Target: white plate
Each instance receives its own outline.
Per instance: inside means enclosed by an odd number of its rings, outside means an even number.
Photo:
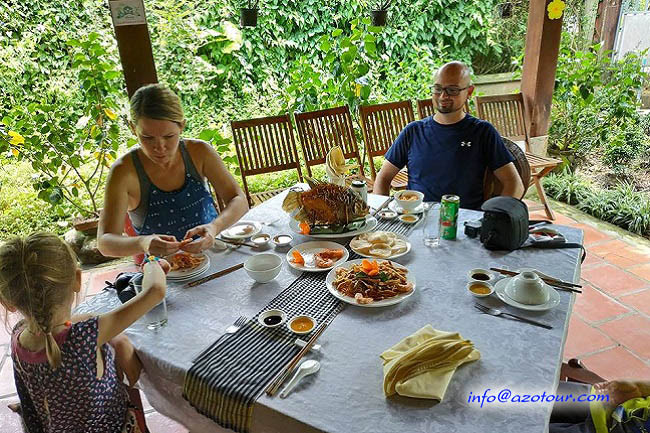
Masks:
[[[413,211],[409,211],[407,212],[394,200],[389,203],[388,208],[391,210],[395,211],[399,215],[407,213],[410,214],[416,214],[423,213],[424,209],[424,202],[417,206]]]
[[[254,221],[238,221],[237,223],[221,232],[221,236],[231,239],[246,239],[256,235],[260,232],[262,227],[261,223]],[[247,233],[244,233],[240,230],[247,226],[252,226],[253,230]]]
[[[167,274],[167,279],[172,280],[182,280],[192,278],[201,274],[207,270],[210,266],[210,257],[203,253],[201,254],[192,254],[195,256],[201,256],[205,257],[204,261],[198,266],[196,268],[171,271]]]
[[[312,238],[321,239],[334,239],[338,238],[355,236],[359,234],[367,232],[373,230],[377,226],[378,222],[376,218],[367,214],[365,223],[362,227],[356,230],[352,231],[334,234],[314,234],[304,235]],[[301,234],[299,226],[299,222],[292,218],[291,217],[289,224],[290,228],[294,233]]]
[[[332,285],[336,277],[336,270],[341,267],[349,268],[356,264],[362,263],[361,262],[366,259],[356,259],[341,264],[333,268],[326,277],[326,284],[330,293],[337,298],[347,303],[362,307],[368,307],[372,308],[393,305],[401,302],[412,295],[416,289],[416,281],[411,271],[407,268],[407,282],[411,282],[413,285],[413,289],[408,293],[368,304],[358,304],[354,298],[342,294]],[[401,268],[405,268],[405,267],[395,262],[389,261],[395,266]]]
[[[318,272],[330,270],[338,264],[345,262],[349,258],[349,253],[346,247],[335,242],[329,241],[310,241],[298,245],[290,249],[287,253],[287,261],[291,267],[301,271],[314,272]],[[344,251],[343,257],[335,262],[332,266],[325,268],[320,268],[316,266],[313,255],[325,249],[340,249]],[[297,250],[302,255],[305,260],[305,266],[297,264],[291,261],[293,258],[293,251]]]
[[[398,233],[393,233],[397,238],[402,240],[406,242],[407,249],[404,252],[392,255],[386,258],[374,256],[358,251],[357,249],[351,248],[355,253],[363,257],[371,258],[375,259],[384,260],[396,258],[401,257],[409,253],[411,249],[411,244],[406,236]],[[357,236],[355,239],[359,238]]]
[[[547,285],[549,292],[549,301],[543,304],[535,305],[523,304],[514,300],[507,295],[505,291],[512,278],[513,277],[508,277],[497,282],[495,286],[495,292],[500,299],[507,304],[516,308],[531,311],[545,311],[556,307],[560,302],[560,295],[555,289]]]

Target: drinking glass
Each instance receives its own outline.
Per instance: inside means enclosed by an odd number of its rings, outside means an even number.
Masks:
[[[423,240],[425,246],[433,248],[438,247],[440,243],[440,205],[436,203],[431,203],[427,210],[425,206],[422,224]]]
[[[161,302],[155,306],[143,316],[145,321],[147,322],[147,328],[151,330],[155,330],[161,328],[167,323],[168,318],[166,302],[164,298]],[[134,282],[134,287],[137,295],[142,291],[142,283],[141,278]]]

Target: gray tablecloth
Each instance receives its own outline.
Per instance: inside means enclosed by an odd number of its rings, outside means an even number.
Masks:
[[[473,306],[475,299],[466,291],[467,272],[473,268],[499,265],[511,268],[532,267],[562,279],[575,281],[579,280],[579,249],[546,250],[526,249],[508,253],[487,251],[477,239],[466,238],[461,228],[456,241],[444,241],[437,250],[423,246],[421,230],[415,229],[410,238],[413,248],[409,254],[394,260],[408,267],[417,279],[416,293],[402,303],[387,308],[363,308],[350,305],[336,318],[320,339],[322,353],[309,355],[322,363],[319,373],[304,379],[288,398],[262,396],[255,405],[252,431],[257,432],[410,432],[546,432],[552,403],[486,404],[469,403],[470,395],[482,395],[487,388],[491,396],[508,387],[513,393],[534,394],[555,392],[574,295],[560,291],[561,304],[551,311],[525,314],[553,325],[551,330],[481,314]],[[187,426],[192,433],[225,431],[212,421],[197,413],[182,397],[184,375],[196,354],[211,343],[240,315],[251,317],[299,275],[286,264],[277,279],[267,284],[253,283],[243,269],[189,290],[171,284],[166,295],[170,322],[161,330],[149,331],[142,319],[125,331],[137,349],[146,371],[141,380],[146,395],[155,409]],[[399,397],[384,398],[382,387],[382,364],[379,354],[426,324],[445,331],[454,331],[473,341],[482,356],[479,361],[462,366],[457,370],[442,403]],[[211,273],[239,263],[257,252],[246,247],[211,253]],[[249,211],[244,219],[265,222],[282,216],[282,194]],[[79,312],[103,312],[119,306],[119,302],[113,293],[105,292],[97,295],[77,308]],[[557,228],[572,242],[582,242],[582,230],[561,226]],[[270,234],[289,232],[288,218],[263,229]],[[461,210],[459,222],[480,217],[480,212]],[[515,311],[491,296],[485,303]],[[384,198],[370,195],[370,204],[377,206]],[[294,235],[293,246],[309,239]],[[284,256],[289,249],[268,250]]]

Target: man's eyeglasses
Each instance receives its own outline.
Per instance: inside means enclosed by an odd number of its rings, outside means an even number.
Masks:
[[[450,96],[455,96],[459,95],[461,91],[469,88],[471,86],[468,86],[461,88],[454,86],[445,87],[437,85],[436,84],[433,88],[433,93],[436,94],[441,94],[445,92]]]

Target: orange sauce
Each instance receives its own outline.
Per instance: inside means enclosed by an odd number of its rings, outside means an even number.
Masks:
[[[312,329],[313,327],[313,321],[310,319],[306,317],[300,317],[292,322],[290,326],[292,330],[299,332],[306,332]]]
[[[403,220],[408,222],[412,222],[416,221],[417,218],[409,215],[402,218]]]
[[[490,288],[480,284],[472,284],[470,287],[470,291],[474,292],[473,293],[485,295],[490,293]]]

